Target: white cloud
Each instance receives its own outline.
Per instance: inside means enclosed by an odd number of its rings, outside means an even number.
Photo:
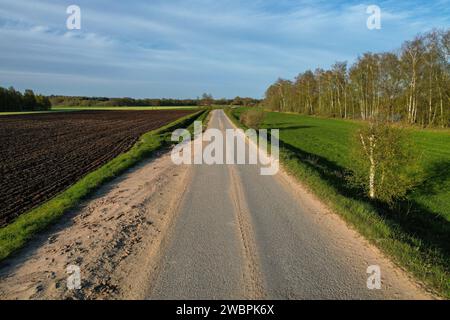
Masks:
[[[430,9],[422,18],[413,5],[400,7],[397,0],[380,1],[383,12],[383,31],[376,33],[366,29],[366,4],[306,0],[292,1],[286,0],[222,1],[192,0],[155,0],[151,2],[140,0],[124,2],[78,0],[82,13],[82,31],[65,30],[66,3],[62,1],[0,0],[0,59],[3,69],[11,73],[1,77],[2,84],[22,86],[25,74],[29,74],[26,83],[42,91],[52,92],[49,82],[43,82],[43,75],[49,74],[62,76],[67,73],[72,80],[60,81],[58,88],[64,83],[73,91],[79,89],[79,94],[94,95],[109,91],[115,95],[119,90],[120,84],[128,83],[127,88],[149,86],[141,92],[130,89],[136,96],[160,96],[164,93],[175,97],[199,95],[209,87],[218,96],[248,95],[261,96],[267,84],[279,77],[291,77],[308,68],[327,67],[336,60],[351,60],[364,51],[380,51],[394,49],[404,40],[434,23],[448,25],[448,15],[437,15],[430,21]],[[105,79],[90,86],[86,86],[87,79]],[[449,1],[437,0],[435,5],[441,8]]]

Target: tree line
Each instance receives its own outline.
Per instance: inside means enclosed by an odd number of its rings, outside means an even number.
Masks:
[[[127,97],[121,98],[95,97],[53,95],[49,96],[37,95],[30,89],[25,90],[23,94],[12,87],[6,89],[0,86],[0,112],[37,111],[50,110],[52,106],[65,106],[72,107],[76,106],[93,107],[110,107],[133,106],[151,106],[155,107],[164,106],[206,106],[217,105],[254,106],[260,104],[262,100],[246,97],[236,97],[233,99],[225,99],[227,98],[216,99],[210,94],[205,94],[195,99],[173,99],[169,98],[155,99],[136,99]]]
[[[29,89],[25,90],[23,94],[12,87],[7,89],[0,86],[0,112],[8,112],[31,111],[37,111],[50,110],[51,106],[51,103],[48,97],[41,95],[36,95],[33,91]]]
[[[73,106],[98,107],[102,106],[107,107],[134,106],[151,106],[155,107],[164,106],[199,106],[222,105],[230,105],[251,106],[256,105],[262,101],[251,98],[245,98],[237,97],[233,99],[228,99],[224,98],[220,99],[214,99],[212,95],[208,94],[203,94],[202,96],[195,99],[148,99],[120,98],[94,97],[62,96],[51,95],[49,98],[53,106]]]
[[[450,30],[436,30],[416,36],[413,40],[405,42],[400,49],[394,52],[374,53],[368,52],[359,57],[351,67],[345,62],[337,62],[328,70],[318,68],[314,71],[308,70],[298,75],[293,81],[280,79],[268,88],[265,95],[264,106],[273,110],[348,119],[370,120],[376,118],[382,118],[386,121],[395,122],[402,121],[406,123],[429,127],[435,126],[448,127],[450,123]]]

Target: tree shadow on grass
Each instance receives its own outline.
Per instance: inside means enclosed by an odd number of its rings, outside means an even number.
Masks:
[[[324,180],[339,194],[352,199],[365,202],[373,206],[381,217],[390,225],[404,234],[401,241],[408,242],[417,248],[417,243],[413,243],[415,238],[419,239],[421,243],[420,250],[426,254],[429,250],[440,252],[447,262],[450,258],[450,222],[441,216],[430,211],[422,205],[411,199],[397,202],[394,207],[390,207],[384,203],[377,201],[372,201],[364,195],[363,190],[352,186],[347,182],[345,177],[349,173],[347,169],[338,165],[338,164],[323,157],[305,151],[280,140],[280,147],[288,152],[288,158],[299,160],[310,169],[314,170]],[[443,167],[448,166],[448,163],[437,165],[436,168],[440,173]],[[446,270],[450,270],[450,266],[443,264]],[[447,169],[447,177],[441,177],[443,180],[449,177]]]
[[[417,193],[424,195],[434,195],[442,192],[442,187],[446,182],[450,181],[450,160],[443,160],[441,161],[437,161],[432,163],[426,170],[426,176],[423,183],[417,188]]]

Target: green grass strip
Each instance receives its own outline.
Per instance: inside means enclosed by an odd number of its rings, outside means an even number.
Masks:
[[[353,199],[343,196],[325,180],[321,178],[319,173],[299,160],[293,152],[280,147],[280,161],[287,172],[303,183],[333,210],[341,216],[369,241],[390,257],[394,263],[407,270],[436,293],[448,299],[450,298],[450,276],[447,263],[448,259],[432,249],[423,245],[421,240],[404,232],[397,226],[382,218],[374,206],[362,200]],[[235,125],[243,129],[247,129],[235,116],[232,109],[226,108],[225,112]]]
[[[38,114],[55,113],[58,112],[68,112],[75,111],[77,110],[61,109],[50,109],[52,110],[42,111],[25,111],[7,112],[0,112],[0,116],[23,115],[36,114]]]
[[[120,155],[98,169],[88,174],[66,190],[52,199],[36,208],[20,216],[10,224],[0,229],[0,261],[6,258],[21,247],[36,234],[58,220],[64,213],[73,208],[83,199],[104,184],[138,163],[139,161],[152,155],[156,151],[169,144],[170,140],[171,131],[183,127],[191,127],[194,120],[203,120],[207,115],[208,111],[203,110],[187,116],[186,116],[156,130],[144,134],[136,144],[127,152]]]
[[[152,106],[130,106],[112,107],[94,106],[90,107],[82,106],[53,106],[51,111],[139,111],[162,110],[199,110],[203,108],[196,106],[156,106],[158,107]]]

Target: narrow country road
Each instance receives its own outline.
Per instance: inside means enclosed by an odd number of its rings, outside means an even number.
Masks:
[[[176,165],[171,161],[170,151],[163,151],[158,156],[147,160],[105,185],[74,209],[64,215],[59,222],[33,239],[21,250],[0,264],[0,299],[344,299],[420,299],[435,298],[397,267],[329,210],[300,184],[282,171],[274,176],[261,176],[259,165]],[[381,267],[382,290],[368,290],[367,285],[367,268],[373,265]],[[234,127],[221,109],[212,112],[209,127],[223,131]],[[81,288],[68,288],[68,266],[79,267]]]
[[[283,173],[273,176],[262,176],[257,165],[198,165],[193,168],[191,183],[180,206],[177,220],[171,233],[161,262],[158,275],[149,289],[149,299],[326,299],[391,299],[424,298],[425,294],[376,250],[325,208],[302,188]],[[368,290],[366,268],[371,265],[380,265],[383,281],[382,290]],[[222,130],[234,128],[222,109],[213,112],[209,127]]]

